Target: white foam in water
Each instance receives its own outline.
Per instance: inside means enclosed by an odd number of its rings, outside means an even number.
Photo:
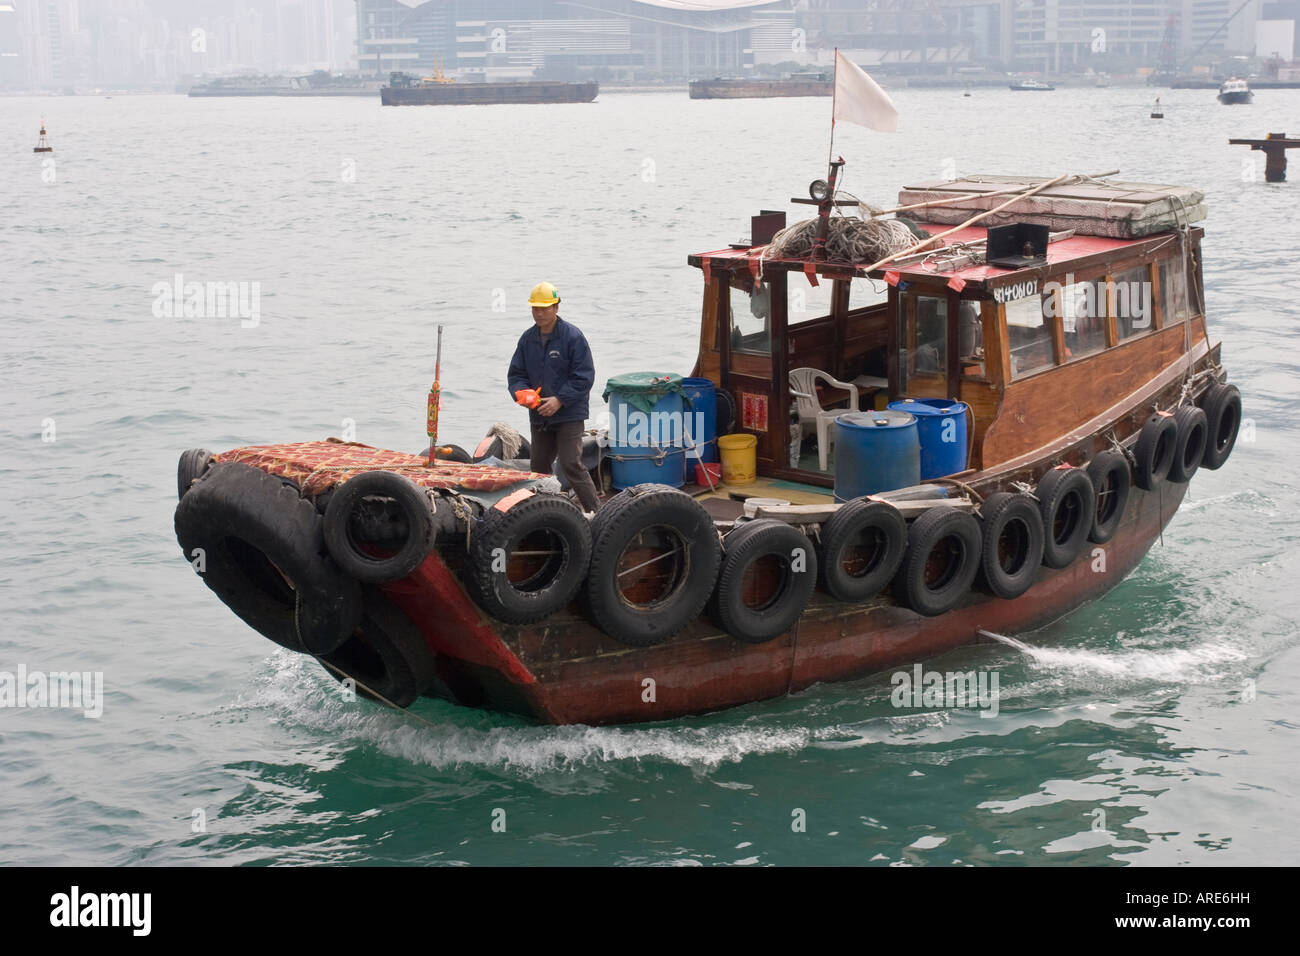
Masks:
[[[813,736],[808,729],[726,726],[713,728],[651,727],[528,726],[480,729],[450,725],[433,727],[370,702],[345,700],[325,675],[312,673],[316,666],[303,656],[280,651],[269,659],[268,679],[251,705],[281,713],[285,721],[328,732],[333,739],[349,739],[373,744],[388,754],[439,769],[473,766],[538,773],[568,770],[614,762],[650,759],[698,769],[711,769],[755,755],[796,752],[808,746]],[[481,715],[466,711],[470,720]]]
[[[1218,665],[1244,660],[1249,655],[1225,643],[1208,643],[1190,648],[1173,648],[1166,650],[1143,650],[1106,653],[1085,649],[1070,649],[1035,647],[1013,638],[982,630],[983,635],[993,638],[1024,653],[1038,666],[1085,675],[1096,675],[1128,682],[1160,682],[1193,684],[1208,683],[1222,679],[1223,674]]]

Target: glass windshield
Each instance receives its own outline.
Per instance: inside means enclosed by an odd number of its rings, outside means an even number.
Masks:
[[[730,291],[730,331],[732,351],[770,354],[771,348],[770,318],[771,312],[771,284],[765,284],[755,293],[753,282],[741,280],[739,285],[733,284]]]
[[[900,297],[900,391],[918,397],[925,396],[934,397],[947,395],[947,351],[948,305],[946,297],[921,295],[906,293]]]

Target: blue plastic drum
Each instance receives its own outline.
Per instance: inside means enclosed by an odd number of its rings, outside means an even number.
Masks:
[[[886,410],[870,412],[850,412],[836,418],[834,493],[836,502],[846,502],[862,496],[909,487],[920,483],[920,459],[921,453],[916,416],[903,412]]]
[[[642,483],[658,483],[680,488],[685,482],[686,453],[682,436],[684,403],[680,392],[673,392],[659,397],[649,414],[629,402],[627,396],[614,387],[608,393],[610,420],[610,443],[606,454],[612,459],[611,472],[613,488],[621,490]]]
[[[715,462],[720,461],[717,443],[717,402],[716,385],[708,378],[684,378],[681,385],[690,401],[690,406],[686,411],[685,429],[687,437],[687,463],[689,469],[696,461]]]
[[[966,470],[968,457],[967,404],[943,399],[905,399],[889,403],[888,409],[913,415],[917,417],[920,446],[920,480],[925,481],[954,474]]]

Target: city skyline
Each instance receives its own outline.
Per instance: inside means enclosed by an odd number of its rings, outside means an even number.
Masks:
[[[1248,54],[1294,58],[1300,0],[1025,0],[588,0],[581,4],[548,0],[0,0],[0,89],[167,88],[199,77],[248,74],[299,75],[319,70],[384,78],[395,68],[427,73],[442,67],[465,79],[595,75],[608,80],[678,80],[722,73],[742,75],[781,63],[825,65],[832,45],[851,51],[858,63],[890,73],[934,73],[975,66],[1060,73],[1157,67],[1160,57]]]

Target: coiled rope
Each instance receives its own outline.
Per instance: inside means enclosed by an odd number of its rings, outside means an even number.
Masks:
[[[905,223],[897,219],[870,218],[866,219],[843,216],[830,218],[826,246],[826,259],[830,261],[852,263],[875,261],[905,249],[916,241],[916,235]],[[765,255],[775,258],[807,259],[812,255],[818,224],[817,217],[798,222],[779,231],[771,240]]]

